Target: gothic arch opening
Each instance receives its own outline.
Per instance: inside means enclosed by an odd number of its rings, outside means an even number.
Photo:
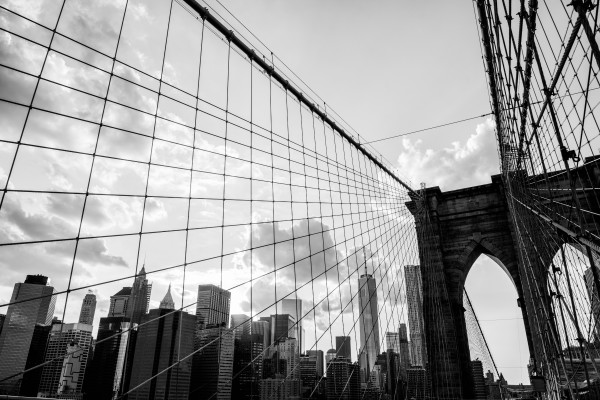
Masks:
[[[517,304],[518,293],[514,281],[507,267],[497,258],[481,252],[469,267],[464,286],[471,304],[464,295],[463,304],[465,308],[465,321],[467,329],[471,359],[482,361],[484,374],[490,369],[494,375],[494,383],[499,377],[492,364],[490,352],[499,371],[509,384],[529,384],[527,366],[530,357],[522,311]]]

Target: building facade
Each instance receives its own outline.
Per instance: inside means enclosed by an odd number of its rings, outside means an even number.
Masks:
[[[67,396],[71,398],[82,398],[84,378],[92,343],[92,325],[75,323],[77,324],[57,324],[53,325],[49,335],[45,358],[45,362],[49,362],[43,368],[37,396],[55,398]]]
[[[92,361],[90,362],[89,373],[86,377],[85,387],[87,395],[90,400],[110,400],[115,399],[126,391],[125,380],[128,344],[130,333],[129,329],[131,325],[128,317],[107,317],[100,319],[99,327],[97,337],[98,344],[96,344]]]
[[[327,372],[326,392],[328,399],[353,400],[357,400],[361,398],[360,393],[361,382],[360,373],[360,368],[357,363],[353,363],[349,360],[345,358],[335,358],[328,363]]]
[[[230,309],[231,293],[212,284],[198,285],[198,294],[196,308],[196,314],[198,326],[201,328],[211,325],[219,325],[224,324],[225,327],[229,322]]]
[[[43,325],[47,326],[51,324],[55,306],[54,288],[48,284],[48,278],[40,275],[28,275],[23,283],[15,283],[10,303],[20,302],[9,306],[0,336],[0,382],[0,394],[19,395],[23,376],[6,379],[17,371],[24,371],[36,325]]]
[[[234,339],[234,345],[232,395],[232,399],[258,399],[260,396],[260,383],[263,373],[263,339],[262,335],[256,334],[244,335],[238,339]]]
[[[406,265],[404,269],[407,295],[408,314],[410,334],[411,361],[411,365],[416,366],[425,366],[427,361],[426,351],[424,337],[423,304],[423,297],[422,280],[420,266],[416,265]]]
[[[96,295],[90,290],[85,296],[82,305],[79,318],[79,323],[84,324],[93,325],[94,315],[95,317],[96,303]]]
[[[347,360],[351,360],[351,338],[348,336],[337,336],[336,339],[336,349],[337,357],[343,357],[349,359]]]
[[[399,337],[399,332],[386,332],[386,348],[387,350],[391,350],[397,353],[399,353],[400,345]]]
[[[232,314],[231,317],[230,328],[234,330],[234,335],[235,339],[241,339],[245,335],[249,335],[251,331],[251,320],[249,316],[245,314]]]
[[[220,400],[231,399],[233,372],[234,348],[234,334],[232,329],[229,329],[222,325],[209,325],[204,329],[197,329],[195,333],[194,344],[194,349],[196,352],[193,357],[193,378],[190,388],[190,398],[199,399],[207,399]]]
[[[154,309],[142,317],[142,324],[138,329],[132,368],[129,390],[133,389],[153,376],[159,371],[164,370],[193,352],[193,337],[195,325],[195,316],[181,311],[175,311],[171,309]],[[192,366],[192,360],[189,358],[182,361],[175,367],[158,376],[149,383],[141,386],[128,395],[129,400],[163,399],[182,400],[188,400]]]
[[[302,322],[303,314],[302,300],[298,299],[282,299],[282,314],[287,314],[291,315],[295,322],[295,326],[293,328],[295,334],[290,337],[294,337],[298,340],[299,348],[299,353],[305,353],[304,338],[304,330]]]
[[[378,311],[378,304],[376,282],[372,275],[365,273],[359,279],[359,311],[360,309],[359,323],[361,346],[359,357],[359,363],[361,371],[362,382],[367,383],[372,369],[380,352],[380,345]]]
[[[127,312],[129,301],[131,294],[131,287],[124,287],[116,293],[110,297],[110,304],[109,308],[108,317],[127,317]]]

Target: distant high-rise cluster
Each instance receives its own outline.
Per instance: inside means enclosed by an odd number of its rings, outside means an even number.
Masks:
[[[46,276],[28,275],[23,283],[16,283],[6,317],[0,315],[0,394],[23,396],[85,400],[126,399],[296,399],[304,398],[325,399],[395,398],[408,391],[418,400],[426,394],[427,375],[422,350],[409,342],[407,324],[401,323],[397,331],[386,331],[384,343],[380,343],[380,327],[376,278],[366,272],[360,276],[358,299],[360,314],[358,326],[360,339],[354,358],[351,336],[335,336],[335,348],[324,352],[313,347],[305,350],[305,329],[303,325],[303,303],[301,299],[283,299],[275,314],[258,316],[255,320],[248,314],[230,314],[231,295],[229,291],[210,284],[199,285],[195,315],[177,308],[170,285],[155,309],[149,309],[152,285],[148,280],[143,266],[130,286],[124,287],[111,296],[108,313],[99,318],[96,339],[92,335],[98,298],[91,290],[84,296],[77,324],[53,319],[56,295]],[[410,300],[419,299],[420,282],[417,267],[407,266],[410,336],[413,342],[422,337],[422,325]],[[13,377],[15,371],[31,370],[27,373]]]

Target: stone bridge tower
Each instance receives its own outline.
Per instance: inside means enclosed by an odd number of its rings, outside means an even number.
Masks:
[[[428,359],[428,368],[434,390],[434,396],[446,398],[474,398],[469,348],[463,305],[463,288],[470,268],[481,254],[485,254],[498,263],[512,279],[517,291],[528,338],[530,353],[534,354],[519,271],[519,262],[515,244],[515,237],[501,176],[492,176],[492,183],[465,189],[443,192],[437,187],[425,189],[420,200],[415,200],[406,204],[415,217],[418,236],[423,286],[423,303]]]

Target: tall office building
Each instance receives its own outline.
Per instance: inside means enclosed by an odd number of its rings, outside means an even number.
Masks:
[[[139,326],[136,341],[129,390],[133,389],[153,376],[158,372],[166,369],[192,353],[193,349],[193,338],[195,326],[195,317],[185,312],[167,308],[153,309],[141,319],[142,325]],[[191,358],[187,358],[169,370],[153,379],[149,384],[143,385],[128,395],[128,399],[135,400],[162,398],[177,400],[188,400],[191,377],[192,363]],[[169,291],[161,303],[166,306],[172,303]]]
[[[0,334],[1,334],[5,319],[6,319],[6,315],[4,314],[0,314]]]
[[[143,316],[147,314],[151,295],[152,285],[147,282],[145,267],[144,265],[136,277],[133,284],[127,306],[127,311],[126,316],[130,318],[131,322],[136,324],[140,324]]]
[[[263,317],[259,319],[261,320],[251,322],[251,334],[257,334],[262,335],[263,339],[263,349],[268,349],[271,343],[270,338],[271,338],[270,327],[270,317]],[[269,352],[265,351],[265,357],[270,356]]]
[[[418,366],[416,367],[412,367],[407,369],[407,392],[406,398],[411,399],[420,400],[429,399],[431,395],[430,385],[426,370],[422,367]]]
[[[321,394],[318,388],[322,387],[322,379],[324,375],[324,355],[322,350],[308,350],[305,356],[300,356],[300,367],[302,387],[301,391],[303,398],[314,398]]]
[[[232,399],[258,399],[260,396],[260,382],[263,372],[263,336],[259,334],[244,334],[239,338],[234,340],[233,374],[232,395]]]
[[[130,320],[126,317],[106,317],[100,319],[96,345],[93,358],[88,368],[89,373],[86,374],[85,389],[87,396],[90,400],[108,400],[117,398],[126,391],[125,378],[127,361],[132,361],[127,359],[128,342],[131,332],[129,331],[130,325]],[[133,356],[133,351],[130,351]]]
[[[349,359],[347,360],[351,360],[351,338],[348,336],[337,336],[336,339],[336,348],[337,356],[338,358],[343,357]]]
[[[110,297],[110,304],[109,308],[108,317],[127,317],[127,311],[132,288],[130,287],[124,287],[116,293]]]
[[[299,347],[298,349],[300,353],[304,353],[304,330],[302,322],[303,315],[302,300],[298,299],[282,299],[282,314],[290,314],[296,323],[294,327],[294,333],[291,337],[298,339]]]
[[[25,367],[25,371],[29,369],[44,363],[49,335],[53,325],[36,324],[33,335]],[[20,392],[21,396],[35,397],[37,396],[43,368],[37,368],[32,371],[24,375],[21,385]]]
[[[406,379],[406,371],[410,366],[410,354],[408,338],[407,333],[407,329],[406,324],[402,323],[401,322],[399,330],[399,367],[400,373],[403,379]]]
[[[335,349],[330,349],[326,352],[325,359],[327,365],[333,360],[336,359],[337,355],[337,350]],[[325,367],[327,368],[329,367]]]
[[[600,299],[596,290],[594,281],[592,268],[588,268],[584,273],[584,279],[591,307],[591,315],[593,319],[594,327],[593,331],[594,335],[593,340],[597,341],[600,340]],[[600,269],[597,268],[598,273],[600,276]]]
[[[399,347],[400,349],[399,340],[399,332],[386,332],[386,348],[387,350],[391,350],[396,353],[399,353]]]
[[[408,314],[410,334],[411,352],[411,364],[414,366],[426,366],[426,353],[424,337],[423,304],[423,297],[422,282],[420,266],[416,265],[405,265],[405,278],[407,294]]]
[[[404,393],[404,388],[402,383],[405,379],[401,372],[400,358],[399,354],[389,349],[385,352],[386,358],[386,363],[387,375],[386,379],[387,383],[387,393],[391,395],[393,399],[400,397],[400,393]]]
[[[271,330],[271,343],[274,344],[282,339],[289,338],[296,338],[295,321],[292,315],[288,314],[278,314],[276,315],[271,315],[271,320],[270,324]]]
[[[277,351],[279,359],[285,361],[286,368],[285,371],[278,371],[281,373],[288,379],[300,379],[299,359],[298,344],[298,340],[294,338],[286,338],[284,339],[280,339],[277,344]]]
[[[234,339],[241,339],[245,335],[249,335],[251,330],[251,321],[249,316],[245,314],[232,314],[231,319],[230,328],[234,330]]]
[[[322,350],[310,350],[306,352],[306,354],[310,359],[311,361],[316,363],[316,370],[317,376],[321,377],[324,376],[324,355]]]
[[[49,335],[45,358],[45,362],[49,362],[43,367],[38,392],[40,397],[57,397],[82,398],[84,378],[92,343],[92,325],[86,324],[73,323],[71,324],[57,324],[53,325]]]
[[[51,325],[55,304],[54,288],[48,285],[48,278],[40,275],[28,275],[23,283],[16,283],[10,300],[11,303],[20,302],[9,306],[0,337],[0,382],[0,394],[19,395],[21,387],[22,376],[16,377],[5,380],[8,376],[12,375],[17,371],[24,371],[36,325]]]
[[[361,371],[362,382],[366,383],[369,379],[370,373],[380,352],[377,290],[375,279],[365,269],[365,274],[359,278],[359,299],[360,309],[359,324],[361,345],[361,349],[359,357],[359,363]]]
[[[198,285],[198,293],[196,311],[197,322],[199,327],[203,328],[209,325],[222,325],[227,326],[229,321],[231,293],[212,284]]]
[[[93,325],[94,318],[96,306],[96,296],[90,289],[85,296],[82,305],[79,318],[79,323],[84,324]]]
[[[315,397],[317,386],[319,379],[317,376],[317,372],[316,370],[317,366],[313,359],[306,355],[301,355],[299,360],[299,365],[301,377],[301,390],[302,398],[308,398]]]
[[[220,400],[231,399],[232,387],[234,352],[234,335],[233,330],[219,324],[215,325],[209,325],[202,329],[197,329],[195,333],[194,346],[194,350],[198,350],[193,357],[193,370],[192,374],[194,378],[191,383],[190,390],[190,398],[197,399],[207,399]]]
[[[353,400],[357,400],[361,398],[360,393],[361,380],[360,375],[360,369],[358,363],[353,363],[346,358],[335,358],[329,362],[327,372],[326,392],[328,399]]]

